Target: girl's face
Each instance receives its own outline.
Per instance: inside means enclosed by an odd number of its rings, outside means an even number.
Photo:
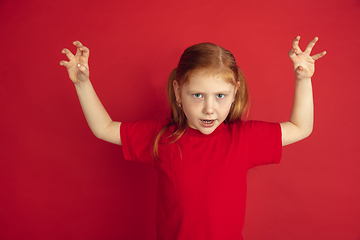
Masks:
[[[237,89],[234,85],[226,81],[220,77],[208,74],[204,71],[197,71],[191,75],[189,79],[189,84],[184,84],[181,88],[176,80],[174,82],[174,86],[177,102],[182,104],[183,110],[187,118],[188,124],[191,128],[196,129],[205,134],[211,134],[227,117],[232,103],[234,99]]]

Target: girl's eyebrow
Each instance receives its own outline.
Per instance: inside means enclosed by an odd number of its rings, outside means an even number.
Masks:
[[[219,91],[212,93],[216,95],[217,94],[228,94],[232,92],[231,90],[226,90],[222,91]],[[200,91],[193,90],[189,90],[188,93],[196,93],[207,94],[207,93]]]

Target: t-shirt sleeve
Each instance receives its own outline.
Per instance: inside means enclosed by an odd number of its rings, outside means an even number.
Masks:
[[[279,163],[281,158],[282,152],[282,137],[281,128],[279,123],[273,123],[258,121],[249,121],[245,123],[245,127],[247,134],[249,155],[248,162],[248,168],[256,167],[256,166],[275,163]]]
[[[122,122],[120,129],[120,134],[124,156],[126,160],[130,160],[137,161],[149,164],[154,167],[153,147],[154,141],[159,128],[159,122],[155,121],[139,121],[137,122]]]

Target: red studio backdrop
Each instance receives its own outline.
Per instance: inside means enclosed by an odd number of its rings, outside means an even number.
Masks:
[[[318,36],[319,41],[313,50],[313,54],[326,50],[329,54],[316,62],[316,71],[313,80],[315,108],[315,123],[313,135],[301,142],[284,147],[281,164],[259,167],[248,172],[248,199],[244,233],[245,240],[360,240],[360,179],[359,74],[360,0],[294,1],[283,0],[273,1],[217,0],[147,1],[143,0],[125,1],[47,1],[41,0],[19,1],[1,0],[0,8],[0,240],[33,239],[155,239],[155,221],[157,172],[149,166],[124,160],[121,147],[104,142],[93,136],[86,123],[73,86],[64,67],[59,66],[59,61],[67,58],[60,52],[65,46],[73,51],[72,41],[79,40],[90,49],[90,78],[101,100],[114,120],[127,121],[165,117],[170,112],[166,102],[165,87],[168,75],[176,65],[183,50],[193,44],[207,41],[216,43],[232,51],[247,79],[252,100],[249,119],[281,122],[288,120],[292,103],[294,80],[291,63],[287,55],[294,37],[301,35],[300,45],[303,50],[313,37]]]

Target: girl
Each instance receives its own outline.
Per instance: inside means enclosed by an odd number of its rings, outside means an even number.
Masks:
[[[156,221],[158,239],[218,239],[242,239],[241,233],[244,221],[246,192],[246,171],[255,166],[272,163],[279,163],[282,146],[296,142],[306,137],[311,133],[313,125],[313,104],[311,78],[314,72],[314,62],[325,55],[326,51],[310,57],[310,53],[318,38],[314,38],[303,53],[298,46],[300,37],[296,37],[293,42],[293,47],[288,54],[293,63],[295,75],[295,92],[293,105],[289,121],[281,123],[270,123],[258,121],[242,121],[241,117],[246,113],[248,102],[248,93],[245,79],[231,52],[217,45],[210,43],[203,43],[192,46],[185,50],[177,66],[171,74],[168,83],[168,97],[171,108],[171,119],[160,121],[143,121],[128,123],[117,122],[112,120],[100,102],[89,80],[89,49],[76,40],[73,44],[78,48],[75,56],[67,49],[63,49],[69,60],[59,62],[68,69],[69,76],[75,86],[86,119],[95,136],[109,142],[122,145],[125,158],[150,164],[159,172]]]

